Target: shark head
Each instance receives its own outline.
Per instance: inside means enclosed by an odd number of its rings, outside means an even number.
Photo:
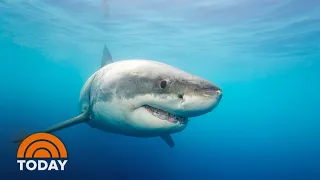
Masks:
[[[216,85],[206,80],[166,64],[155,61],[141,60],[126,60],[113,63],[101,69],[101,72],[97,75],[99,90],[98,100],[95,104],[95,109],[101,121],[113,121],[112,125],[117,121],[117,125],[121,124],[122,135],[128,132],[129,135],[133,134],[136,136],[158,136],[162,134],[169,134],[181,131],[186,127],[190,118],[205,114],[213,110],[219,103],[222,97],[222,90]],[[107,123],[109,127],[111,123]]]

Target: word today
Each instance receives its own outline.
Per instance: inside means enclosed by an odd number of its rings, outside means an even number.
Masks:
[[[37,171],[52,170],[59,171],[59,170],[63,171],[68,160],[51,160],[47,162],[46,160],[17,160],[17,162],[20,166],[20,171],[23,171],[25,168],[30,171],[39,170]]]

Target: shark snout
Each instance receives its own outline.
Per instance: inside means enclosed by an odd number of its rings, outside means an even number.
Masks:
[[[196,90],[191,94],[185,93],[178,109],[175,110],[175,113],[181,116],[186,117],[194,117],[202,115],[212,111],[219,103],[222,97],[222,89],[215,85],[211,83],[206,81],[204,84],[202,80],[202,84],[197,87],[201,86],[202,87],[197,90]]]
[[[215,85],[210,83],[211,84],[206,85],[208,86],[206,87],[202,90],[202,95],[206,97],[215,97],[219,99],[221,99],[222,95],[222,91],[220,87],[219,89],[219,87]]]
[[[203,91],[202,95],[206,97],[221,97],[222,95],[222,90],[220,89],[216,90],[213,90]]]
[[[204,90],[202,94],[205,99],[207,99],[204,101],[210,102],[211,106],[209,107],[208,108],[208,109],[213,110],[219,103],[222,98],[222,91],[219,87],[215,86],[213,87],[208,90]]]

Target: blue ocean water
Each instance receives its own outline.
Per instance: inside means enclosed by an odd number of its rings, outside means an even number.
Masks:
[[[320,46],[320,2],[316,0],[240,0],[236,1],[220,0],[215,1],[203,0],[196,1],[186,0],[108,0],[95,1],[91,0],[0,0],[0,67],[1,83],[0,96],[1,128],[0,145],[1,179],[125,179],[173,179],[260,180],[265,179],[298,180],[316,180],[320,179]],[[115,60],[138,58],[158,60],[207,79],[217,84],[222,88],[224,95],[220,104],[213,112],[193,119],[184,131],[173,135],[176,144],[175,148],[170,148],[159,138],[136,138],[106,133],[91,128],[85,124],[80,124],[55,133],[66,145],[70,157],[65,172],[21,172],[16,161],[17,144],[10,143],[13,139],[29,133],[41,130],[78,114],[78,102],[80,90],[87,78],[99,68],[102,49],[105,43]]]

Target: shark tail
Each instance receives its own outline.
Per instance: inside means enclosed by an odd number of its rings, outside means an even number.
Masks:
[[[90,118],[90,116],[89,111],[84,111],[83,113],[77,116],[52,126],[44,131],[40,131],[42,132],[47,133],[52,133],[69,127],[80,123],[87,122]],[[24,137],[16,140],[12,142],[14,143],[19,143],[23,141],[27,136]]]

